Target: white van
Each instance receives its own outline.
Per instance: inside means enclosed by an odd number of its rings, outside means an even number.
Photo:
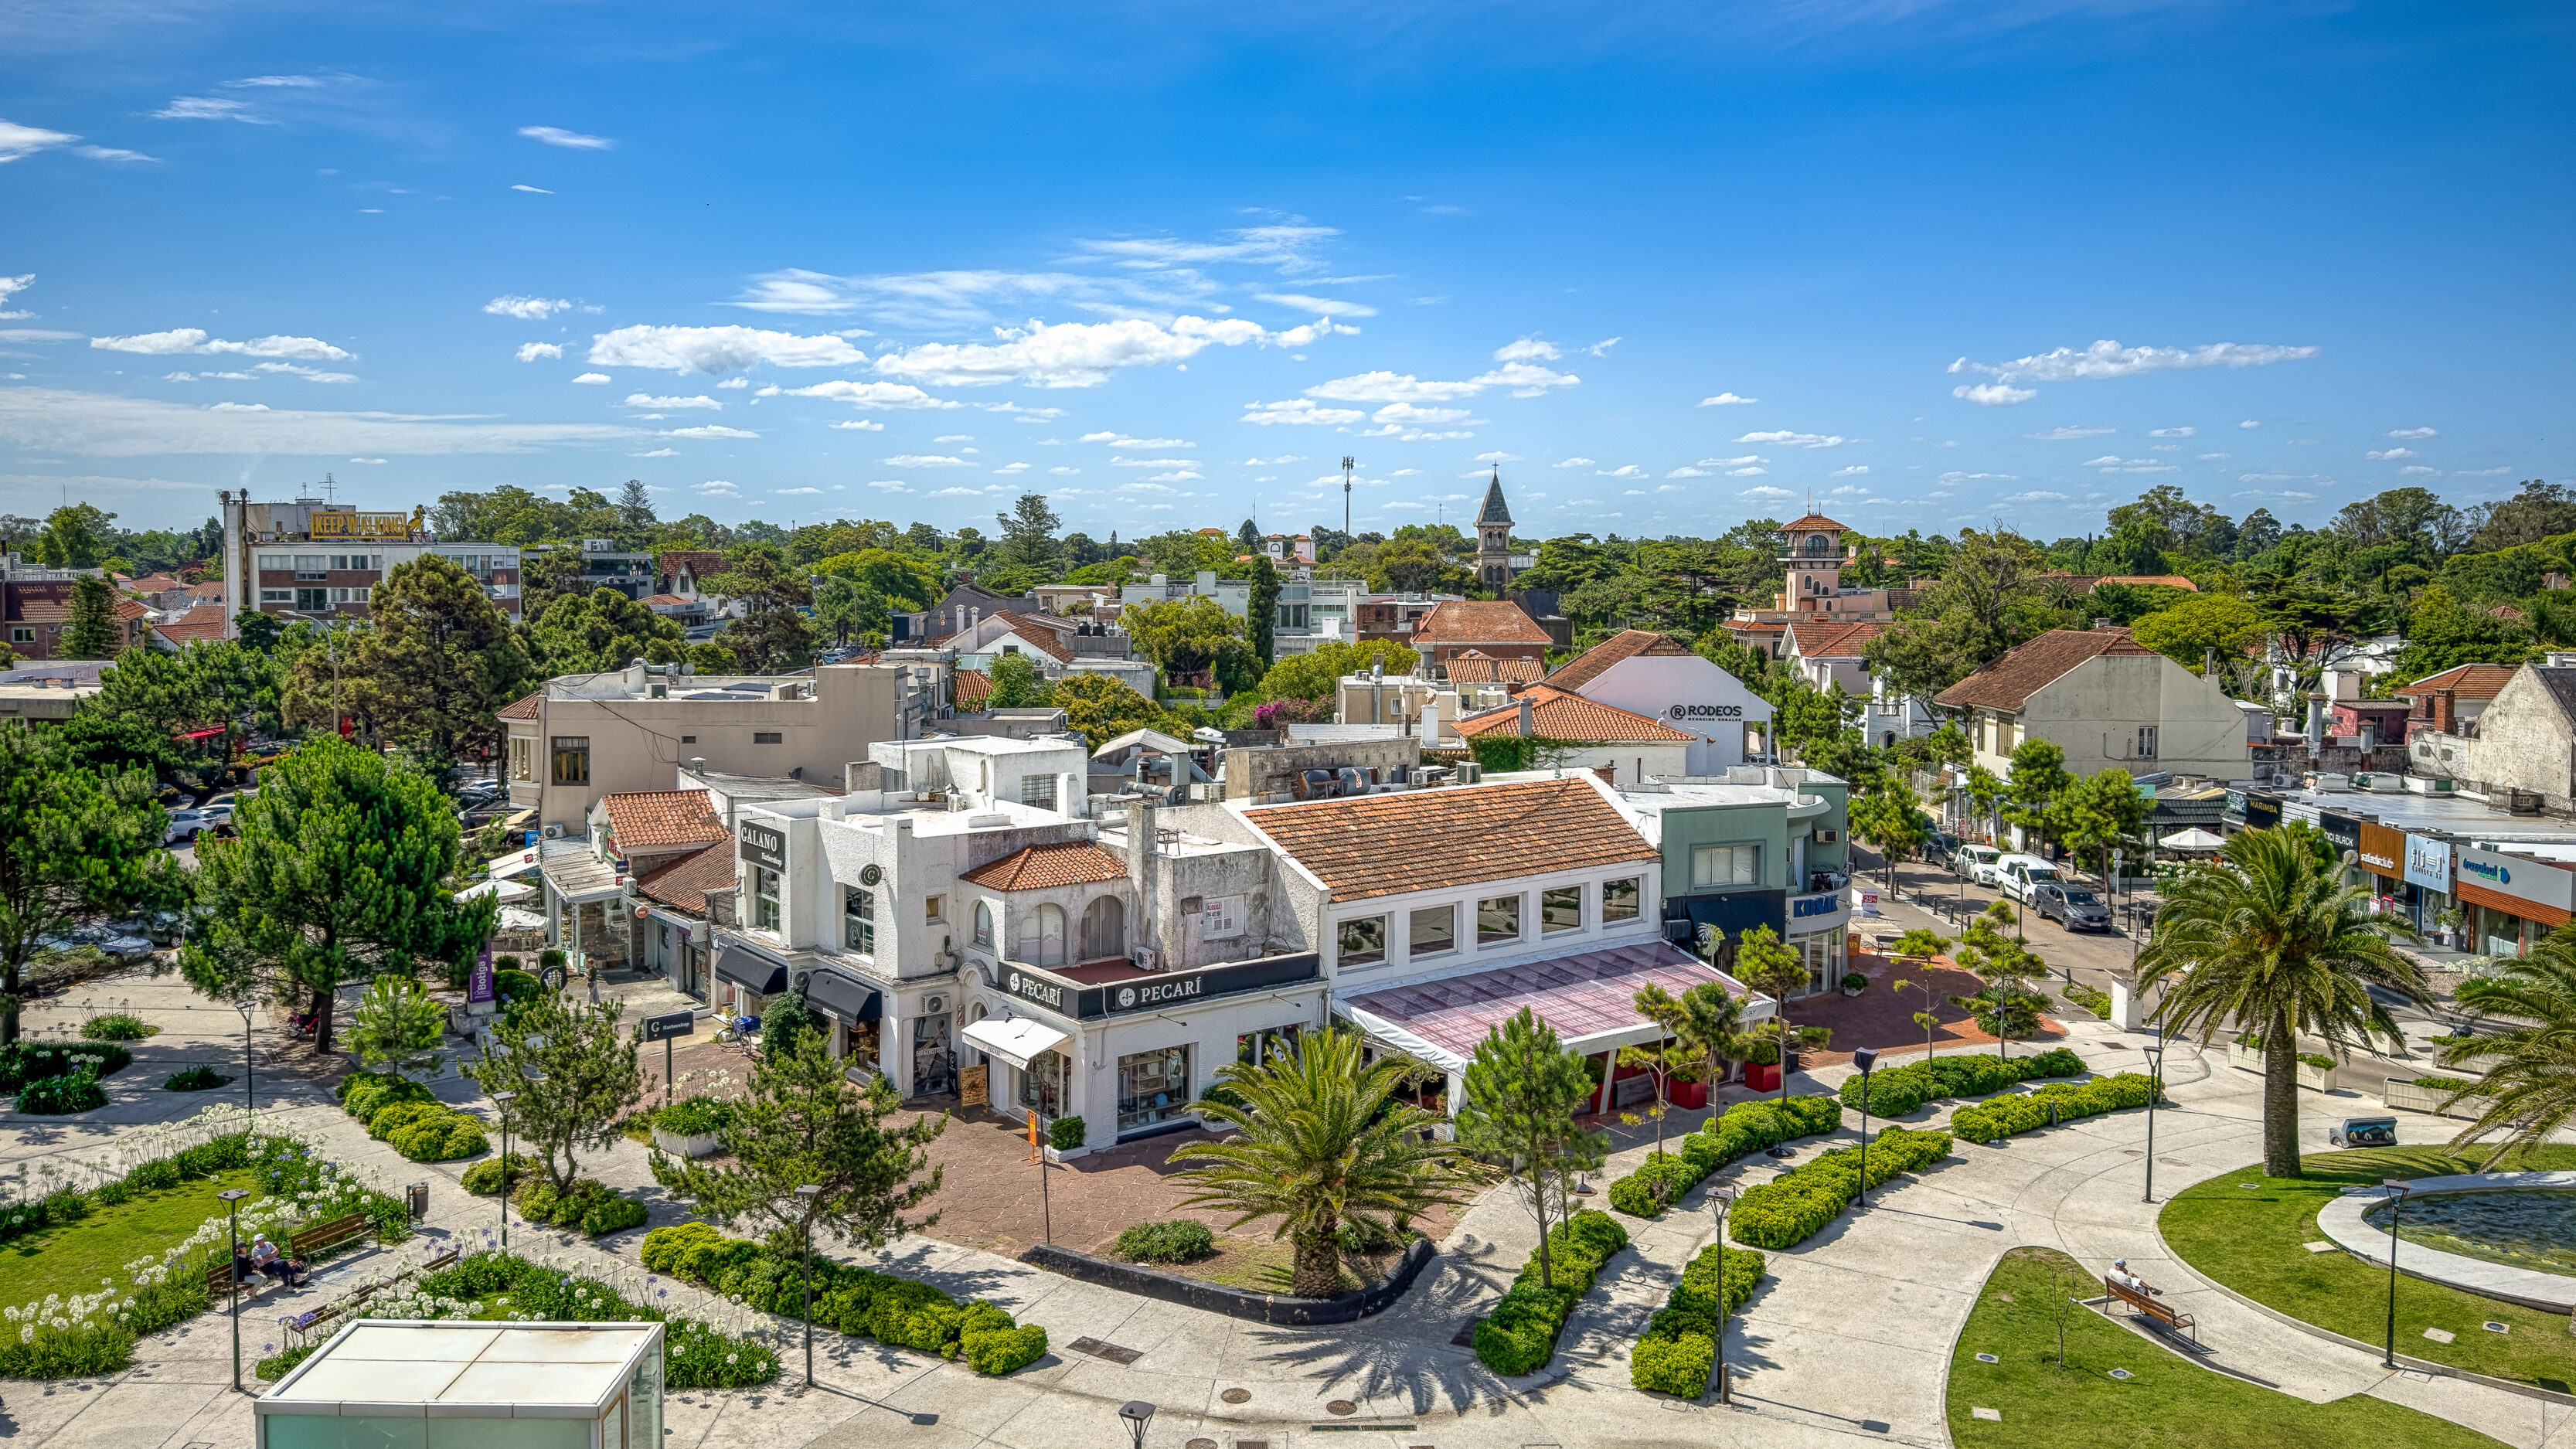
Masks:
[[[1993,867],[1995,882],[2006,896],[2024,905],[2030,902],[2034,888],[2041,884],[2063,884],[2062,878],[2055,865],[2037,856],[2017,853],[1999,856]]]
[[[1951,861],[1955,873],[1976,884],[1990,886],[1997,883],[1994,871],[1995,864],[2002,856],[2002,852],[1995,846],[1971,843],[1962,845],[1952,852]]]

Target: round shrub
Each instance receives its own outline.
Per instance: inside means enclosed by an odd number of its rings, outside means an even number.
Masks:
[[[175,1091],[195,1091],[208,1090],[226,1085],[233,1079],[207,1065],[201,1064],[189,1067],[166,1078],[163,1084],[165,1089]]]
[[[438,1162],[478,1156],[489,1151],[489,1144],[478,1121],[452,1110],[420,1119],[387,1135],[385,1140],[410,1161]]]
[[[452,1113],[452,1109],[433,1100],[408,1099],[386,1103],[368,1117],[369,1135],[378,1140],[390,1141],[395,1133],[424,1120]]]
[[[1667,1337],[1657,1336],[1642,1337],[1631,1354],[1631,1384],[1639,1390],[1664,1393],[1687,1399],[1696,1399],[1706,1392],[1714,1365],[1714,1340],[1706,1334],[1693,1333]]]
[[[991,1375],[1008,1374],[1044,1356],[1049,1348],[1044,1328],[1034,1324],[1013,1328],[987,1329],[965,1333],[959,1341],[963,1358],[975,1372]]]
[[[1204,1222],[1183,1219],[1140,1223],[1123,1230],[1112,1249],[1118,1257],[1137,1262],[1185,1263],[1204,1258],[1214,1252],[1214,1235]]]
[[[92,1017],[83,1023],[79,1034],[84,1040],[106,1042],[136,1041],[157,1034],[161,1028],[148,1025],[132,1013],[110,1013]]]
[[[1068,1151],[1083,1147],[1087,1133],[1087,1124],[1081,1116],[1067,1116],[1055,1120],[1049,1127],[1049,1141],[1051,1146],[1059,1152]]]
[[[496,1194],[501,1188],[504,1172],[514,1187],[536,1170],[531,1158],[517,1151],[507,1153],[507,1161],[497,1157],[488,1157],[468,1168],[463,1176],[463,1187],[471,1194],[480,1196]]]

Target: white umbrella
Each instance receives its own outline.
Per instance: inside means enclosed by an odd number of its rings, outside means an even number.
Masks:
[[[504,903],[524,899],[536,893],[535,887],[523,882],[512,880],[488,880],[455,893],[454,899],[462,904],[490,894]]]
[[[496,929],[504,931],[530,931],[543,929],[547,923],[545,917],[538,913],[505,906],[499,914]]]
[[[2222,837],[2202,829],[2195,827],[2162,838],[2159,843],[2166,848],[2187,851],[2207,851],[2221,849],[2225,843]]]

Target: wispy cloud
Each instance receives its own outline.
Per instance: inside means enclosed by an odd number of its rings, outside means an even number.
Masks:
[[[1716,395],[1704,398],[1696,405],[1701,407],[1750,405],[1758,403],[1759,399],[1741,396],[1731,391],[1726,391]]]
[[[555,147],[585,150],[612,150],[618,144],[612,139],[549,126],[526,126],[518,129],[517,135]]]
[[[162,332],[121,336],[91,337],[92,348],[150,355],[227,354],[312,361],[345,361],[355,355],[315,338],[274,335],[237,342],[214,338],[202,329],[182,328]]]

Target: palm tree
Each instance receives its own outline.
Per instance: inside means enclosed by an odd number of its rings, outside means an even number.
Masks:
[[[2169,983],[2156,1014],[2172,1031],[2198,1033],[2203,1047],[2221,1026],[2260,1036],[2265,1062],[2263,1122],[2265,1176],[2300,1177],[2295,1062],[2300,1033],[2324,1037],[2340,1054],[2376,1036],[2402,1043],[2402,1031],[2367,988],[2376,985],[2421,1001],[2427,992],[2420,969],[2392,949],[2386,935],[2405,927],[2368,911],[2369,887],[2342,885],[2343,865],[2312,826],[2290,824],[2279,828],[2245,832],[2229,840],[2216,859],[2188,868],[2166,887],[2154,939],[2139,957],[2139,983],[2162,979]]]
[[[1365,1225],[1393,1231],[1434,1206],[1455,1204],[1469,1175],[1468,1161],[1457,1146],[1428,1140],[1435,1115],[1394,1097],[1411,1072],[1406,1062],[1391,1058],[1363,1067],[1361,1038],[1353,1032],[1326,1030],[1303,1034],[1293,1052],[1276,1053],[1258,1066],[1239,1062],[1226,1066],[1216,1077],[1241,1104],[1213,1095],[1198,1103],[1202,1115],[1221,1119],[1236,1131],[1219,1141],[1182,1146],[1170,1158],[1186,1162],[1197,1191],[1181,1205],[1213,1207],[1238,1214],[1230,1228],[1261,1218],[1277,1218],[1274,1237],[1289,1239],[1295,1248],[1291,1291],[1302,1297],[1328,1297],[1341,1292],[1341,1235],[1347,1227]]]
[[[2483,1080],[2451,1091],[2444,1108],[2470,1094],[2490,1099],[2488,1109],[2452,1140],[2459,1147],[2500,1131],[2505,1134],[2479,1168],[2486,1172],[2509,1153],[2545,1142],[2576,1113],[2576,924],[2554,929],[2526,958],[2508,964],[2500,977],[2467,980],[2457,992],[2457,1005],[2472,1013],[2508,1018],[2515,1024],[2500,1034],[2445,1046],[2440,1059],[2448,1067],[2491,1054],[2504,1058]]]

